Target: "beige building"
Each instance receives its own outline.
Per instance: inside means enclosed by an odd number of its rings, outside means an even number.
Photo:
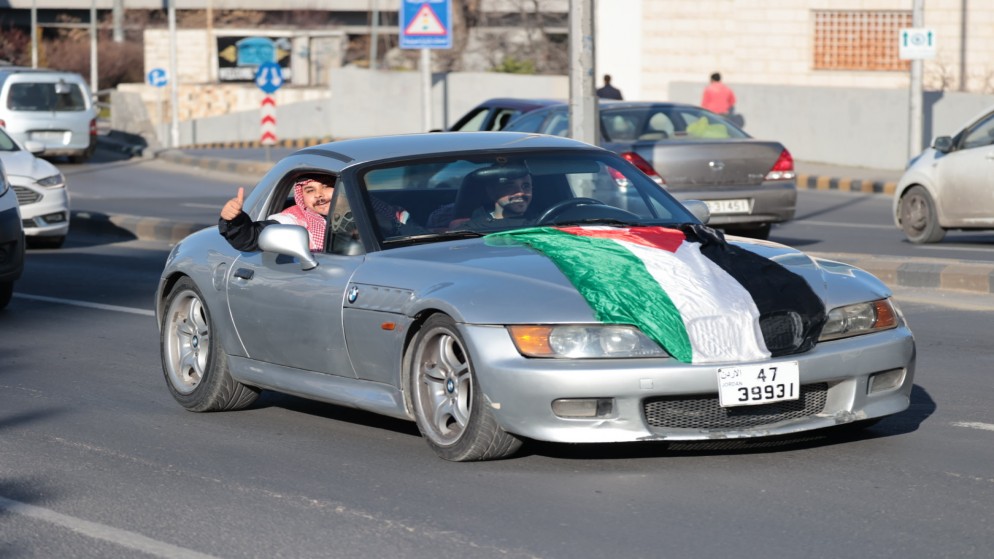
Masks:
[[[706,82],[711,72],[719,71],[727,83],[837,87],[908,88],[910,62],[899,58],[899,30],[912,27],[912,0],[597,0],[596,61],[598,75],[611,74],[628,99],[667,99],[671,82]],[[934,29],[936,57],[924,62],[924,89],[994,94],[994,0],[924,0],[924,28]]]

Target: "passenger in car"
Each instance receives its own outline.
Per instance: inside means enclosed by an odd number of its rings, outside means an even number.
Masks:
[[[296,181],[293,187],[294,205],[278,213],[270,215],[267,220],[253,222],[242,209],[244,201],[244,188],[239,188],[237,196],[229,200],[220,211],[219,232],[235,248],[242,251],[258,251],[258,237],[262,228],[273,223],[300,225],[307,229],[310,239],[310,250],[315,251],[323,251],[327,216],[334,191],[334,182],[331,176],[305,176]]]

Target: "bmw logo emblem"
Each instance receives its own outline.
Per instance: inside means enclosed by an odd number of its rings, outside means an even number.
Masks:
[[[448,379],[446,383],[446,389],[449,394],[453,393],[455,388],[455,384],[453,380],[452,379]]]
[[[350,304],[356,302],[358,295],[359,291],[357,286],[351,285],[347,293],[347,299]]]

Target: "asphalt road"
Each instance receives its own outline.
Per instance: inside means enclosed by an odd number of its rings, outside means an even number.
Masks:
[[[658,444],[573,446],[529,443],[515,459],[479,464],[451,464],[435,458],[412,424],[269,392],[248,411],[208,414],[187,413],[169,397],[161,374],[151,295],[168,247],[148,242],[109,243],[72,234],[64,250],[30,252],[27,272],[10,307],[0,314],[0,356],[0,557],[194,557],[196,553],[219,557],[660,557],[779,556],[790,557],[987,557],[994,544],[994,414],[989,405],[989,363],[994,356],[985,332],[993,305],[989,297],[942,298],[934,292],[907,292],[897,296],[919,342],[919,364],[912,408],[861,434],[815,434],[763,443]]]

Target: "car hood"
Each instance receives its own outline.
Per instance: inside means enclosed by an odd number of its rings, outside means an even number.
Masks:
[[[403,312],[411,316],[429,309],[439,309],[466,323],[487,324],[597,322],[590,307],[561,271],[547,258],[534,250],[521,246],[490,246],[483,238],[401,248],[370,254],[351,280],[354,284],[390,287],[411,292]],[[871,274],[843,263],[812,257],[792,248],[775,243],[732,237],[731,241],[736,245],[772,260],[803,277],[825,304],[826,310],[842,305],[890,296],[890,290]]]
[[[24,177],[33,180],[44,178],[57,174],[59,171],[53,164],[43,159],[36,157],[28,151],[21,150],[13,152],[0,152],[0,158],[8,177]]]

